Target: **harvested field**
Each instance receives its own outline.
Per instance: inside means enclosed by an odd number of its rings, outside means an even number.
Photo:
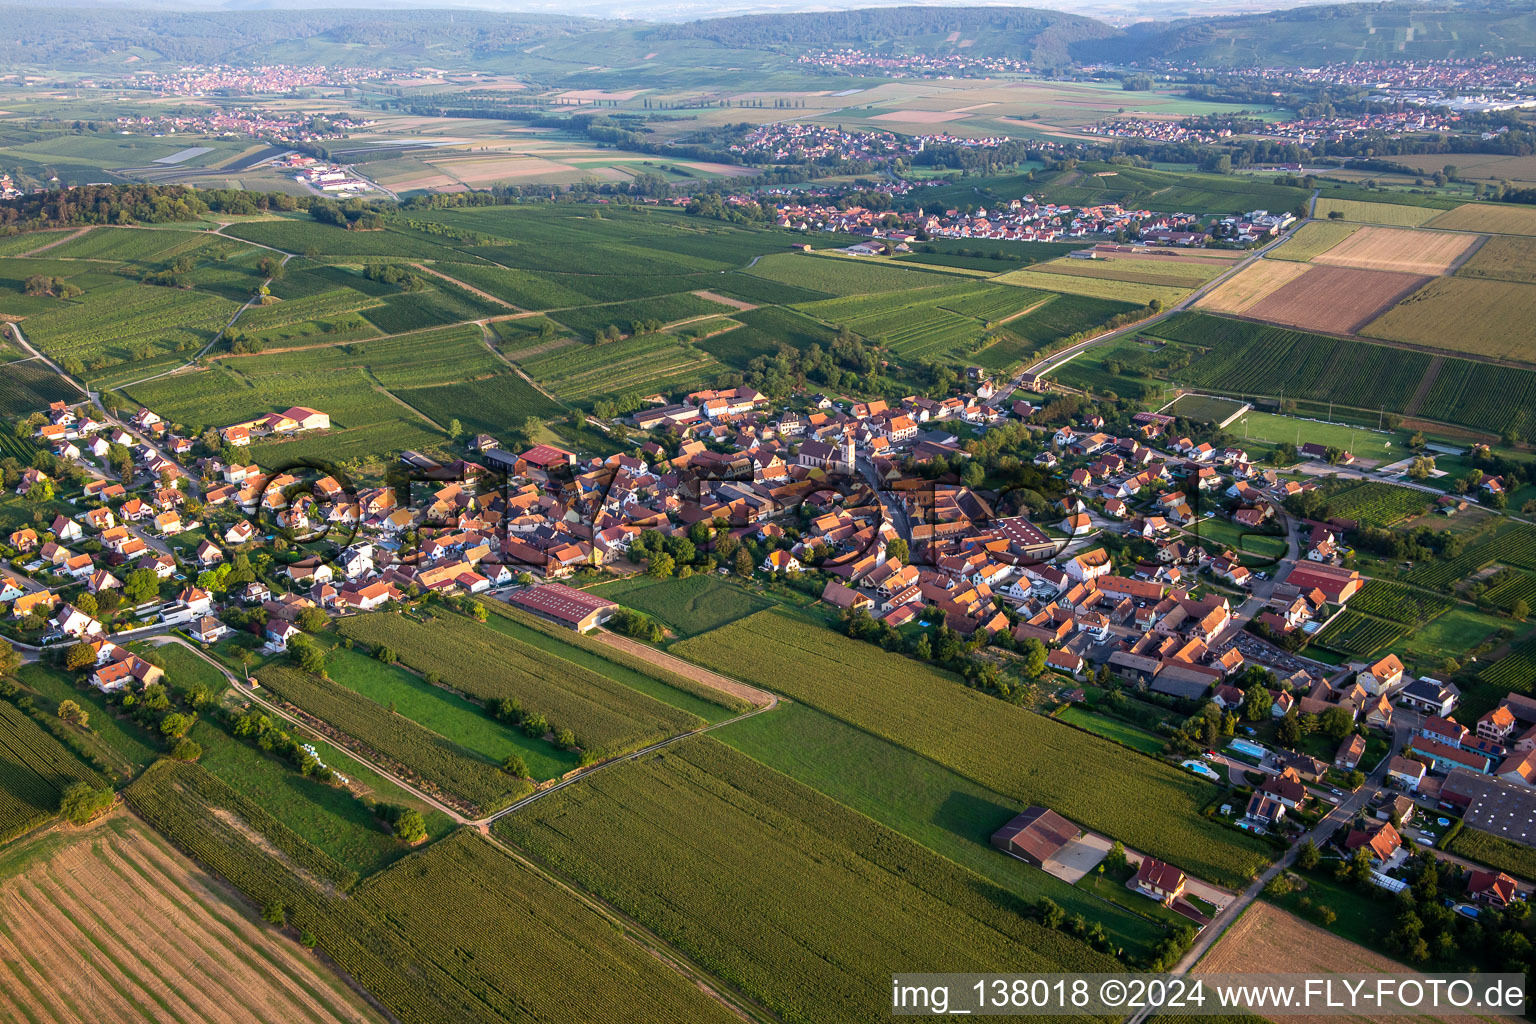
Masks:
[[[1214,312],[1243,313],[1276,290],[1302,277],[1309,269],[1306,264],[1260,259],[1203,297],[1195,304],[1197,308],[1206,309]]]
[[[1447,162],[1455,163],[1457,178],[1468,180],[1536,182],[1536,156],[1519,156],[1499,154],[1458,153],[1453,155],[1429,153],[1431,154],[1399,155],[1392,157],[1392,161],[1426,174],[1443,169]]]
[[[936,124],[964,118],[964,113],[958,110],[944,111],[898,110],[870,117],[871,121],[900,122],[910,124]]]
[[[1501,205],[1482,203],[1469,203],[1441,214],[1427,225],[1431,227],[1446,230],[1485,232],[1499,234],[1536,235],[1536,209],[1528,206]]]
[[[1359,229],[1358,225],[1337,221],[1315,221],[1303,225],[1290,239],[1269,254],[1269,259],[1308,262],[1330,249]]]
[[[1476,236],[1468,234],[1368,226],[1360,228],[1314,259],[1314,263],[1427,275],[1445,274],[1477,241]]]
[[[1181,262],[1170,259],[1138,259],[1112,257],[1090,261],[1069,259],[1048,262],[1033,268],[1041,272],[1193,289],[1207,282],[1227,270],[1230,266],[1214,261],[1198,261]]]
[[[1314,216],[1325,219],[1332,213],[1339,213],[1343,220],[1365,223],[1409,227],[1417,227],[1437,218],[1444,212],[1433,208],[1397,204],[1326,198],[1316,200]],[[1440,223],[1437,227],[1449,227]]]
[[[1265,902],[1255,901],[1194,968],[1194,974],[1247,972],[1302,973],[1363,973],[1376,972],[1404,975],[1417,974],[1402,964],[1309,923]],[[1338,1018],[1286,1016],[1287,1024],[1328,1024]],[[1407,1024],[1420,1018],[1370,1015],[1373,1024]]]
[[[1361,333],[1375,337],[1524,362],[1536,362],[1536,285],[1459,277],[1436,278],[1373,321]]]
[[[1306,329],[1333,333],[1353,333],[1423,286],[1430,278],[1377,271],[1312,265],[1305,275],[1276,290],[1246,310],[1247,316]]]
[[[0,1014],[11,1021],[88,1020],[95,1024],[192,1020],[217,1024],[253,1024],[277,1020],[322,1024],[381,1020],[381,1016],[294,941],[285,938],[138,819],[120,810],[86,828],[50,832],[9,851],[0,871],[8,875],[0,885],[0,900],[7,926],[0,938],[0,955],[10,968],[0,981]]]

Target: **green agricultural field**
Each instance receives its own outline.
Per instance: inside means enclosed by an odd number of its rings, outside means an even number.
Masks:
[[[804,352],[814,344],[828,350],[836,333],[813,318],[792,310],[779,307],[766,306],[756,309],[732,314],[732,319],[740,322],[743,326],[711,337],[697,343],[697,347],[707,352],[723,364],[738,370],[746,369],[751,360],[759,356],[774,357],[782,346]]]
[[[664,325],[679,321],[732,312],[733,308],[687,293],[624,302],[594,305],[554,313],[554,318],[590,341],[595,335],[610,326],[616,326],[622,334],[648,333],[636,330],[636,323],[654,322]]]
[[[1177,379],[1200,387],[1241,395],[1259,394],[1337,403],[1371,409],[1404,410],[1430,366],[1431,356],[1383,346],[1344,342],[1339,339],[1197,313],[1182,313],[1149,327],[1149,333],[1195,349],[1189,365],[1175,372]]]
[[[531,791],[533,785],[506,773],[488,759],[475,756],[459,744],[377,704],[340,684],[287,667],[270,665],[256,671],[262,686],[338,731],[332,738],[368,759],[381,759],[436,794],[449,796],[479,815],[494,811]]]
[[[1242,409],[1242,403],[1222,398],[1192,394],[1182,396],[1175,401],[1168,411],[1172,415],[1207,424],[1222,424]]]
[[[138,229],[122,227],[96,227],[46,251],[49,259],[84,259],[140,262],[161,258],[190,241],[186,231],[170,229]]]
[[[1062,709],[1053,716],[1058,720],[1152,756],[1161,756],[1165,745],[1164,739],[1130,724],[1092,712],[1072,704]]]
[[[1454,854],[1525,879],[1536,876],[1536,849],[1472,828],[1463,828],[1450,843],[1449,849]]]
[[[1363,202],[1357,200],[1321,197],[1316,200],[1314,215],[1320,219],[1329,218],[1331,214],[1338,213],[1341,220],[1390,226],[1413,227],[1421,226],[1441,215],[1445,211],[1434,208],[1399,204],[1387,202]]]
[[[444,245],[424,235],[404,229],[392,228],[375,231],[354,231],[318,222],[304,214],[291,217],[234,224],[225,230],[228,235],[293,254],[306,254],[312,251],[322,257],[342,256],[353,257],[405,257],[472,261],[457,250]]]
[[[1336,220],[1320,220],[1303,224],[1292,237],[1268,254],[1268,258],[1300,262],[1309,262],[1339,243],[1359,229],[1359,225]]]
[[[356,650],[337,648],[327,657],[326,674],[338,683],[441,736],[451,737],[456,744],[497,764],[513,753],[523,758],[535,781],[557,777],[577,766],[577,755],[561,750],[539,738],[530,738],[511,726],[495,721],[482,707],[394,665],[387,665]]]
[[[76,358],[93,374],[120,363],[145,362],[180,354],[185,360],[212,340],[239,309],[238,303],[220,296],[188,290],[121,281],[87,288],[84,296],[65,307],[28,317],[25,330],[29,341],[65,364]]]
[[[1293,210],[1310,198],[1307,190],[1247,177],[1188,173],[1096,163],[1085,163],[1043,185],[1034,185],[1031,191],[1049,201],[1077,206],[1117,202],[1130,209],[1149,209],[1154,211],[1229,214],[1261,208],[1277,211]]]
[[[706,632],[771,606],[773,602],[748,590],[740,584],[711,575],[697,574],[687,579],[656,580],[646,575],[593,588],[593,592],[654,617],[678,635],[686,637]]]
[[[1184,297],[1192,288],[1155,282],[1151,283],[1110,279],[1093,274],[1072,274],[1045,270],[1041,268],[1029,268],[1008,273],[996,279],[1007,284],[1034,289],[1049,289],[1082,297],[1126,303],[1130,307],[1145,305],[1154,298],[1169,306]]]
[[[1509,611],[1522,601],[1528,609],[1536,608],[1536,574],[1513,570],[1509,570],[1505,576],[1484,592],[1483,599],[1496,607]]]
[[[1530,410],[1536,407],[1536,371],[1465,360],[1445,359],[1418,411],[1420,416],[1465,425],[1498,434],[1511,429],[1523,432],[1533,424]]]
[[[587,760],[597,760],[635,749],[702,724],[698,717],[676,709],[595,671],[562,659],[463,616],[443,614],[424,622],[391,613],[375,613],[342,620],[339,629],[344,636],[373,647],[385,644],[403,663],[418,671],[436,673],[446,684],[478,700],[494,702],[506,698],[520,702],[525,712],[543,714],[553,730],[571,729]]]
[[[1342,654],[1357,657],[1366,657],[1385,647],[1397,643],[1407,631],[1407,627],[1402,624],[1372,617],[1348,608],[1341,613],[1323,630],[1314,637],[1313,643]]]
[[[750,702],[704,685],[604,641],[599,634],[580,634],[515,608],[499,600],[482,599],[480,603],[489,611],[488,626],[514,639],[546,653],[552,658],[571,663],[612,679],[651,697],[710,722],[717,722],[752,708]]]
[[[654,392],[679,393],[699,389],[717,380],[726,371],[699,346],[687,344],[670,334],[658,333],[594,345],[583,344],[566,347],[519,361],[525,371],[564,401],[589,404],[601,399],[632,395],[639,396]]]
[[[1239,884],[1266,860],[1258,841],[1202,818],[1201,810],[1216,794],[1215,788],[1169,766],[963,687],[951,677],[910,660],[777,611],[764,611],[675,646],[674,653],[802,701],[928,757],[985,786],[1021,802],[1046,804],[1070,819],[1173,862],[1191,873],[1225,884]],[[1111,791],[1089,783],[1079,766],[1090,763],[1122,782]]]
[[[1432,505],[1435,496],[1423,491],[1372,481],[1367,481],[1330,496],[1327,502],[1329,515],[1354,521],[1363,526],[1386,527],[1423,515]]]
[[[498,822],[494,830],[617,906],[684,950],[702,965],[767,1005],[782,1020],[799,1024],[867,1021],[889,1010],[888,974],[914,961],[949,970],[1114,970],[1115,961],[1035,922],[1027,903],[942,856],[713,740],[700,737],[595,776],[585,785],[561,790]]]
[[[724,1024],[736,1019],[682,976],[659,962],[566,889],[526,867],[472,832],[463,830],[381,872],[343,897],[332,890],[351,888],[356,878],[267,812],[196,765],[161,762],[124,793],[138,813],[209,869],[224,877],[258,907],[281,901],[290,924],[313,935],[317,947],[404,1024],[430,1024],[469,1019],[495,1024],[556,1024],[569,1019],[571,1005],[581,1005],[583,1018],[597,1024],[673,1024],[677,1021]]]
[[[6,362],[0,370],[0,415],[11,417],[24,417],[32,412],[45,411],[51,402],[60,400],[77,401],[84,397],[73,385],[48,368],[40,360]]]
[[[258,804],[344,867],[363,877],[381,869],[410,851],[408,847],[388,834],[388,826],[342,785],[325,783],[302,775],[286,763],[246,741],[235,738],[211,721],[199,721],[190,736],[204,748],[198,764],[239,793]],[[392,785],[385,791],[374,790],[373,796],[386,802],[410,804],[420,810],[434,839],[443,836],[454,826],[450,817],[410,798]],[[329,766],[353,779],[348,768],[334,761],[327,750],[319,755]],[[312,742],[308,735],[298,735],[299,742]]]
[[[74,232],[69,229],[27,232],[0,238],[0,257],[20,256],[63,240]]]
[[[939,853],[1031,903],[1046,896],[1070,914],[1080,913],[1104,926],[1111,939],[1133,959],[1144,955],[1164,936],[1164,929],[1147,920],[1101,902],[1047,873],[1000,854],[988,841],[1022,806],[926,758],[800,703],[784,703],[771,713],[754,716],[713,734],[726,744]]]
[[[444,263],[435,265],[434,269],[468,285],[482,290],[523,310],[545,310],[554,308],[583,306],[591,302],[591,296],[529,271],[509,268],[487,263]]]
[[[1423,626],[1454,607],[1454,602],[1442,596],[1384,580],[1372,579],[1350,600],[1349,609],[1417,628]]]
[[[949,275],[905,267],[884,261],[781,252],[766,256],[744,272],[748,275],[798,288],[804,288],[836,296],[903,291],[937,286],[956,279]]]
[[[117,764],[127,776],[146,767],[161,755],[162,737],[143,728],[108,703],[103,693],[88,685],[76,685],[75,679],[62,670],[34,662],[22,666],[16,676],[37,707],[47,712],[54,710],[63,700],[74,700],[89,716],[88,728],[83,731],[91,747],[101,750],[103,761]]]
[[[223,359],[206,371],[166,377],[128,388],[129,397],[173,422],[183,423],[192,433],[245,420],[263,412],[301,405],[320,409],[332,416],[330,431],[254,444],[250,450],[257,461],[267,466],[309,455],[337,462],[385,454],[405,448],[431,449],[442,442],[443,436],[420,416],[380,393],[385,387],[428,387],[506,372],[507,366],[486,349],[479,326],[471,325],[316,350]],[[539,415],[543,402],[522,415]],[[428,406],[436,393],[425,395]]]
[[[1482,682],[1507,691],[1530,693],[1536,689],[1536,637],[1517,644],[1509,653],[1481,670],[1477,678]]]
[[[1462,580],[1497,562],[1503,565],[1536,570],[1536,527],[1524,524],[1517,525],[1504,523],[1499,526],[1493,536],[1468,547],[1454,558],[1424,561],[1405,576],[1405,581],[1418,586],[1439,590],[1451,590]]]
[[[1404,657],[1424,665],[1432,664],[1444,658],[1446,654],[1465,651],[1481,643],[1509,623],[1505,619],[1459,606],[1434,619],[1424,626],[1413,630],[1395,649],[1400,650]]]
[[[166,643],[152,646],[147,645],[139,653],[161,667],[165,671],[164,683],[172,692],[183,693],[199,687],[216,698],[228,687],[228,680],[219,669],[189,648],[180,643]]]
[[[392,393],[444,428],[457,418],[467,432],[503,436],[520,430],[528,416],[549,419],[564,413],[563,407],[547,397],[515,373],[509,372],[458,384],[444,384],[412,388],[394,387]]]
[[[100,788],[106,781],[13,704],[0,700],[0,841],[8,840],[36,826],[56,814],[63,790],[74,782],[83,781]]]

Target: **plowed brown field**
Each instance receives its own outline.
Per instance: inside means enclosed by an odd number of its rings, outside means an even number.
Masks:
[[[1406,966],[1302,920],[1270,904],[1256,900],[1195,967],[1194,975],[1225,973],[1325,974],[1333,973],[1383,973],[1406,976],[1421,976]],[[1430,1024],[1436,1017],[1404,1017],[1364,1013],[1349,1019],[1377,1024]],[[1278,1018],[1288,1024],[1338,1024],[1342,1017],[1285,1016]],[[1477,1019],[1496,1020],[1504,1019],[1490,1015]]]
[[[57,829],[8,850],[0,866],[0,957],[10,968],[0,973],[0,1019],[14,1021],[119,1024],[177,1021],[205,1024],[360,1024],[384,1019],[312,955],[268,925],[138,819],[119,810],[84,830]]]
[[[1428,277],[1313,264],[1304,275],[1277,289],[1243,311],[1246,316],[1310,330],[1344,334],[1353,333],[1429,281]]]

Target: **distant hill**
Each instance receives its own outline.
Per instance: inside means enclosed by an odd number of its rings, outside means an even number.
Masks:
[[[835,12],[770,14],[709,19],[657,27],[650,36],[659,39],[706,39],[728,47],[773,49],[854,47],[887,53],[964,54],[980,56],[1007,56],[1048,64],[1065,64],[1071,45],[1120,35],[1116,29],[1093,19],[1051,10],[996,7],[892,7]]]
[[[1363,3],[1301,8],[1264,14],[1141,23],[1111,37],[1081,41],[1071,47],[1072,57],[1082,61],[1130,62],[1151,57],[1192,61],[1205,66],[1310,65],[1347,60],[1460,58],[1482,56],[1536,56],[1536,1],[1494,2],[1475,0],[1467,3]]]
[[[271,48],[303,41],[352,47],[348,61],[367,66],[406,66],[432,58],[457,67],[478,55],[495,54],[514,46],[592,29],[605,23],[584,19],[542,15],[505,15],[480,11],[323,9],[300,10],[173,11],[99,7],[78,8],[74,17],[61,17],[58,8],[0,5],[0,22],[8,25],[9,45],[0,50],[0,67],[19,65],[82,66],[105,60],[119,61],[130,52],[174,62],[271,62]]]

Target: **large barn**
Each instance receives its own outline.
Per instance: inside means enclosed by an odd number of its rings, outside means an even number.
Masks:
[[[1081,829],[1055,812],[1045,807],[1032,806],[1014,818],[991,836],[992,845],[1037,867],[1054,858],[1081,834]]]
[[[510,604],[580,632],[585,632],[605,622],[619,606],[615,602],[560,584],[546,584],[519,589],[506,598]]]

